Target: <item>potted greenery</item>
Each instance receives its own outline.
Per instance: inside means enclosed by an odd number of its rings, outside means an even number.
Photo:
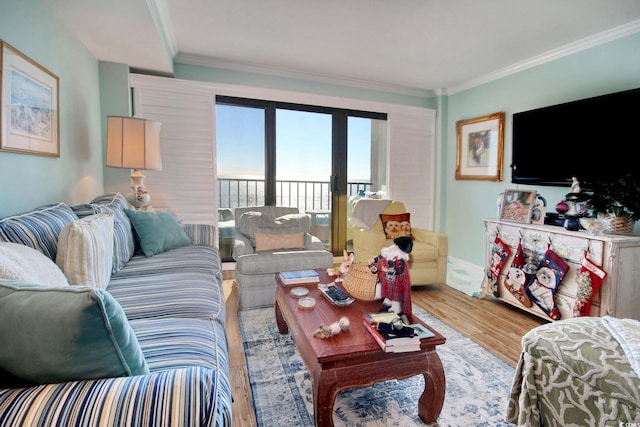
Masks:
[[[631,232],[636,221],[640,220],[640,181],[634,176],[628,174],[615,179],[596,182],[589,184],[590,197],[587,201],[587,207],[592,210],[595,214],[602,214],[610,223],[609,231],[626,232]]]

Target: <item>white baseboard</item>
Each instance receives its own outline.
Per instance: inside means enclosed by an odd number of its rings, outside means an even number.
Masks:
[[[480,293],[482,284],[484,277],[484,268],[463,260],[452,257],[448,257],[447,270],[447,285],[459,290],[471,296],[476,297]]]

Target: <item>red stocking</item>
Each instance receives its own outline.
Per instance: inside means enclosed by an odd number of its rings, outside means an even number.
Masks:
[[[573,310],[573,317],[589,316],[590,308],[593,298],[601,285],[607,274],[602,268],[598,266],[588,259],[588,251],[585,251],[582,264],[577,281],[578,285],[577,298]]]
[[[536,275],[529,282],[526,289],[526,293],[530,300],[533,302],[553,320],[560,320],[560,313],[555,303],[554,297],[560,283],[569,268],[567,264],[552,250],[548,249],[540,263]]]
[[[485,289],[491,288],[495,296],[499,298],[499,292],[497,284],[497,281],[506,260],[510,256],[511,250],[499,237],[497,233],[494,242],[491,247],[490,261],[486,271],[486,281],[487,285]]]
[[[513,259],[511,265],[507,271],[506,277],[504,284],[507,290],[523,305],[528,308],[532,307],[532,302],[527,296],[525,290],[527,284],[530,278],[524,271],[523,268],[525,264],[525,258],[521,242],[519,242]]]

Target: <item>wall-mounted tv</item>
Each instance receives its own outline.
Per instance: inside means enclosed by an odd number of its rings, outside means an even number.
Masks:
[[[539,185],[570,186],[572,176],[576,176],[581,183],[608,180],[629,172],[640,177],[640,159],[633,154],[640,141],[640,88],[512,114],[512,183]]]

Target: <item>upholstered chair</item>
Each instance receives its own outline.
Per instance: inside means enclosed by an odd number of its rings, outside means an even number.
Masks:
[[[298,208],[269,206],[235,208],[235,238],[233,252],[233,257],[236,262],[235,277],[241,307],[246,308],[273,305],[275,296],[276,284],[275,274],[279,272],[312,269],[325,269],[333,265],[333,255],[324,249],[323,243],[316,237],[309,233],[311,222],[310,216],[299,212]]]
[[[412,285],[445,284],[447,273],[448,241],[448,235],[433,231],[412,227],[411,231],[415,238],[412,250],[410,254],[410,276]],[[353,229],[354,263],[363,263],[380,254],[381,248],[393,245],[393,239],[387,237],[384,231],[382,222],[379,218],[371,228],[359,228]],[[383,215],[395,215],[407,213],[404,203],[390,200],[382,212]]]

